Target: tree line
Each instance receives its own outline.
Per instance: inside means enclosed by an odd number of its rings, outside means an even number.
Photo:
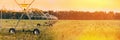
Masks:
[[[57,19],[66,20],[120,20],[120,13],[116,13],[118,12],[114,13],[113,11],[108,12],[98,11],[94,12],[90,12],[76,11],[58,11],[51,13],[55,15],[59,18]],[[52,11],[51,10],[51,12],[52,12]]]
[[[50,14],[55,16],[58,17],[59,20],[120,20],[120,13],[117,13],[116,11],[116,13],[112,11],[108,12],[98,11],[94,12],[90,12],[76,11],[50,11],[52,10],[48,11],[49,13]],[[0,12],[2,12],[2,18],[5,19],[19,19],[20,17],[23,13],[24,12],[18,12],[6,11],[8,12],[4,11],[1,10]],[[24,15],[22,19],[28,19],[27,15]],[[34,13],[35,12],[39,14],[41,13],[37,11],[41,11],[42,10],[38,10],[33,12]],[[31,18],[34,19],[42,19],[40,18]],[[1,18],[1,13],[0,16]]]

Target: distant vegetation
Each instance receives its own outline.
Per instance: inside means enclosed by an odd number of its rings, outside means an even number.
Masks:
[[[75,11],[55,11],[49,10],[51,11],[47,11],[51,14],[57,16],[59,20],[119,20],[120,18],[120,13],[114,13],[113,11],[107,12],[109,13],[101,11],[91,12]],[[18,19],[21,15],[23,12],[7,11],[3,10],[1,10],[0,13],[2,11],[3,12],[3,16],[2,14],[3,19]],[[35,9],[31,9],[34,14],[38,13],[39,15],[40,13],[41,12],[38,12],[42,10]],[[24,19],[28,19],[28,18],[25,14],[23,18]],[[32,19],[36,19],[35,18],[32,18]],[[38,19],[40,18],[36,18],[37,19]]]
[[[115,13],[112,11],[107,13],[105,12],[100,11],[98,12],[90,12],[76,11],[56,11],[58,12],[54,12],[54,16],[55,14],[59,19],[66,20],[70,19],[71,20],[119,20],[120,18],[120,13]]]

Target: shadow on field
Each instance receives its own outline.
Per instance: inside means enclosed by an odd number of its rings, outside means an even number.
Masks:
[[[51,33],[51,28],[49,27],[46,28],[41,30],[41,31],[39,35],[35,35],[31,32],[18,32],[15,34],[11,34],[5,31],[1,31],[0,34],[0,40],[53,40],[54,39],[53,36],[54,35],[52,31]],[[4,30],[6,29],[1,29]]]

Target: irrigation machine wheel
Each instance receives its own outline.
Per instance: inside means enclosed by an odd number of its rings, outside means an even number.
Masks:
[[[33,34],[37,35],[41,33],[40,32],[38,29],[34,29],[33,32]]]
[[[9,31],[9,33],[14,34],[16,33],[16,30],[14,28],[10,28]]]

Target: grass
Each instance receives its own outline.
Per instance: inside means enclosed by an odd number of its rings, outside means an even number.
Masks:
[[[120,32],[120,21],[118,20],[62,20],[58,22],[57,21],[57,25],[56,23],[52,29],[53,31],[54,29],[55,35],[55,40],[120,40],[120,34],[119,36]]]
[[[31,23],[27,20],[21,20],[21,21],[18,26],[17,28],[16,26],[17,33],[15,34],[9,34],[8,30],[9,32],[9,28],[13,28],[11,27],[16,28],[14,26],[16,25],[17,21],[18,20],[11,20],[6,19],[2,20],[2,26],[0,32],[0,40],[52,40],[53,39],[51,35],[53,35],[51,33],[53,32],[50,32],[50,26],[42,26],[36,27],[36,24],[39,23],[43,25],[44,23],[45,22],[47,21],[43,20],[32,20],[34,26],[31,26]],[[25,29],[30,29],[32,31],[31,29],[38,28],[40,30],[40,34],[39,35],[35,35],[31,32],[22,32],[23,27]],[[20,33],[20,31],[21,31],[21,32]]]
[[[3,19],[2,25],[3,23],[3,26],[0,32],[0,40],[120,40],[120,21],[118,20],[59,20],[57,23],[50,27],[48,26],[40,26],[39,29],[41,30],[41,34],[37,35],[35,35],[30,32],[18,32],[15,34],[10,34],[8,33],[8,29],[9,27],[13,27],[16,21],[14,20],[8,20],[7,24],[5,19],[4,21]],[[17,29],[22,29],[20,28],[19,27],[26,26],[27,26],[29,27],[28,28],[28,29],[33,27],[31,25],[31,27],[29,26],[27,25],[29,24],[28,22],[30,21],[26,20],[23,20],[21,23]],[[46,21],[35,20],[31,20],[34,21],[34,25],[35,27],[36,23],[40,23],[42,24]],[[26,22],[26,25],[25,24]]]
[[[52,36],[53,37],[52,35],[54,34],[50,34],[53,32],[49,32],[50,30],[51,29],[46,29],[48,28],[41,30],[40,34],[39,35],[35,35],[31,32],[21,32],[23,31],[19,32],[21,31],[17,32],[15,33],[17,34],[10,34],[9,35],[8,30],[4,29],[2,29],[4,30],[0,32],[0,39],[3,40],[53,40]]]

